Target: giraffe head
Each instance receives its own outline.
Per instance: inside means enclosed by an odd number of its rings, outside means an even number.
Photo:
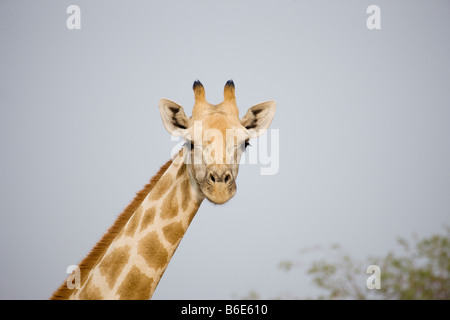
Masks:
[[[191,181],[204,196],[213,203],[220,204],[224,203],[233,197],[236,192],[236,179],[238,172],[240,159],[248,144],[250,138],[258,137],[268,128],[274,116],[276,107],[275,101],[269,101],[257,104],[250,108],[243,117],[239,119],[239,110],[236,104],[234,81],[229,80],[224,86],[224,101],[216,105],[211,104],[206,101],[204,88],[200,81],[195,81],[193,86],[195,101],[191,117],[187,117],[182,106],[172,101],[165,99],[160,100],[159,107],[164,126],[172,135],[182,136],[185,141],[184,148],[186,157],[185,158]]]

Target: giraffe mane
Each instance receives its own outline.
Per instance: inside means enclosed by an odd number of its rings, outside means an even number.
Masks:
[[[135,197],[119,216],[117,218],[112,226],[107,231],[91,250],[89,254],[83,259],[79,265],[81,276],[81,285],[85,284],[87,274],[103,256],[106,252],[111,243],[122,229],[156,184],[172,163],[172,160],[168,160],[151,179],[149,183],[145,185],[143,189],[138,192]],[[65,281],[53,294],[51,300],[68,299],[75,289],[68,289]]]

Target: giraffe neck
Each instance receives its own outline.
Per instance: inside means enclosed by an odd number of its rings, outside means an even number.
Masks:
[[[204,198],[198,190],[196,184],[192,182],[187,166],[181,161],[182,157],[180,153],[163,173],[145,197],[128,218],[123,221],[122,226],[116,229],[116,234],[110,243],[105,249],[103,254],[89,263],[85,263],[88,267],[81,267],[81,285],[79,289],[70,290],[67,298],[72,299],[150,299],[181,240]],[[52,297],[58,297],[57,292]],[[102,239],[97,246],[101,245]]]

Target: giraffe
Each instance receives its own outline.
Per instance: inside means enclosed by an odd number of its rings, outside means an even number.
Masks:
[[[205,198],[216,204],[224,204],[236,194],[236,179],[239,167],[239,159],[247,146],[250,138],[256,138],[268,128],[274,116],[276,107],[275,101],[268,101],[252,106],[241,119],[235,97],[235,86],[232,80],[227,81],[224,90],[224,101],[216,105],[206,102],[204,86],[197,79],[193,86],[195,101],[191,117],[187,117],[182,106],[170,100],[160,99],[159,108],[164,127],[170,134],[183,137],[184,145],[174,157],[161,167],[159,171],[124,210],[87,256],[80,262],[80,284],[78,288],[70,289],[65,281],[53,294],[51,299],[150,299],[154,292],[167,266],[200,206]]]

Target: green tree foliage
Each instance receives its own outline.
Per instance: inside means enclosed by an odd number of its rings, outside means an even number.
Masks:
[[[442,235],[437,234],[428,238],[420,239],[414,237],[411,242],[399,237],[398,242],[401,248],[400,253],[389,252],[385,257],[368,257],[365,262],[356,261],[336,244],[331,249],[331,254],[327,254],[327,258],[313,262],[307,272],[312,278],[314,284],[326,293],[316,298],[329,299],[368,299],[372,298],[381,299],[450,299],[450,228],[446,228],[446,233]],[[366,286],[366,280],[371,275],[366,273],[367,266],[375,264],[380,266],[381,273],[381,290],[369,290]],[[291,270],[296,265],[291,261],[285,261],[280,264],[280,268],[286,271]]]
[[[450,299],[450,228],[447,228],[447,234],[444,236],[438,234],[422,240],[416,240],[411,247],[405,239],[399,239],[399,243],[403,247],[405,254],[401,256],[396,256],[392,253],[387,254],[383,261],[381,282],[382,281],[383,287],[380,293],[384,298],[391,299]]]
[[[319,256],[325,255],[326,258],[317,259],[307,266],[299,261],[289,260],[282,261],[278,267],[285,272],[290,272],[298,268],[302,269],[306,268],[307,275],[312,276],[312,282],[322,293],[315,297],[307,297],[311,299],[385,299],[408,300],[450,300],[450,227],[446,227],[444,234],[436,234],[426,238],[420,239],[416,236],[409,240],[402,238],[397,239],[399,246],[395,251],[390,251],[386,255],[378,257],[368,257],[362,261],[356,260],[341,247],[337,243],[326,249],[318,245],[300,250],[301,255],[312,254]],[[367,268],[372,265],[380,266],[381,278],[381,289],[368,289],[367,280],[372,275],[367,273]],[[238,299],[260,299],[259,294],[253,290],[245,296],[233,295]],[[295,299],[302,298],[286,292],[272,299]]]

